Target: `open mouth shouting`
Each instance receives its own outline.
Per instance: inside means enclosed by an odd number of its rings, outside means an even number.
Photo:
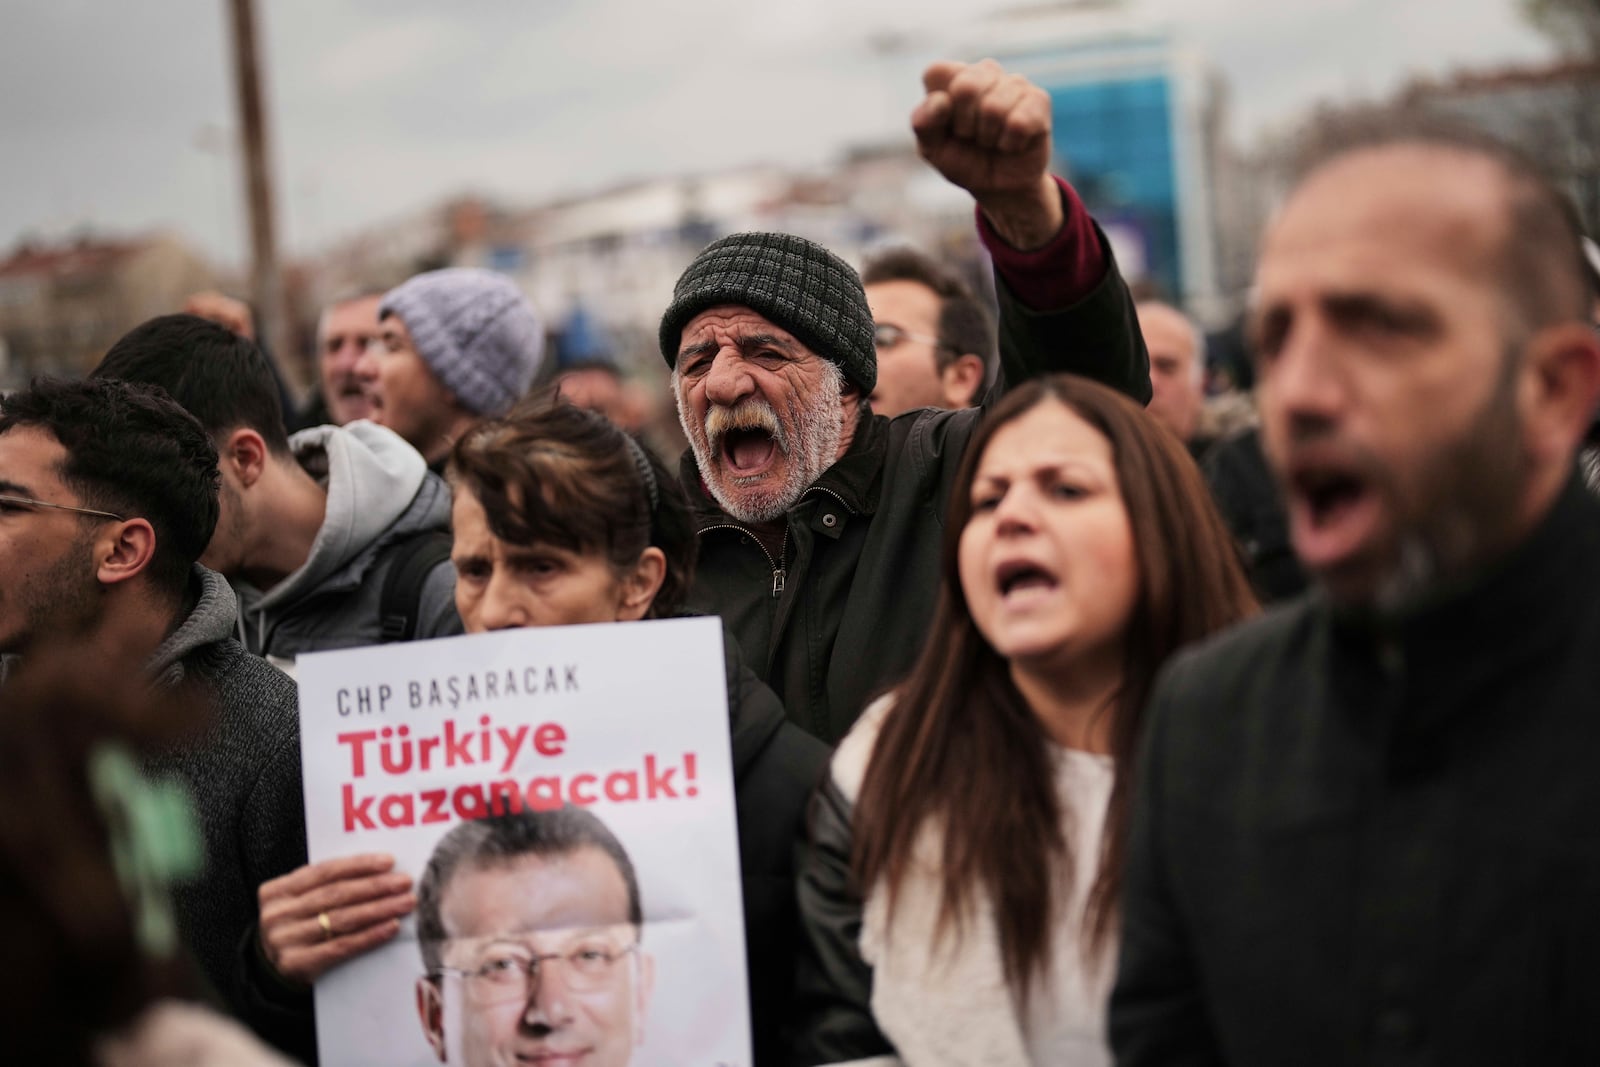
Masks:
[[[1021,609],[1048,597],[1059,587],[1060,581],[1052,570],[1037,562],[1026,558],[1013,558],[1001,562],[995,569],[995,580],[1002,604],[1011,609]]]
[[[733,408],[713,407],[708,413],[706,423],[707,436],[713,453],[734,478],[741,482],[758,479],[770,471],[779,456],[788,451],[782,426],[772,409],[760,400],[747,400]]]
[[[1382,499],[1374,477],[1360,464],[1330,455],[1291,459],[1287,470],[1286,493],[1292,540],[1303,563],[1314,571],[1338,567],[1365,548],[1376,536],[1383,517]]]

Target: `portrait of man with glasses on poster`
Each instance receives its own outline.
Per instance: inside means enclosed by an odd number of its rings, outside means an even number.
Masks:
[[[549,1062],[618,1067],[628,1064],[642,1041],[654,977],[654,960],[641,946],[643,910],[634,866],[616,837],[593,812],[568,805],[556,810],[524,812],[461,823],[444,836],[435,848],[417,889],[417,931],[425,973],[416,983],[417,1010],[428,1041],[440,1062],[478,1067],[529,1062]]]

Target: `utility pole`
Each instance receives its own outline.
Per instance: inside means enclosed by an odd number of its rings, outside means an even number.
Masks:
[[[244,163],[244,172],[252,258],[251,279],[252,297],[255,305],[257,338],[271,352],[291,389],[297,392],[304,386],[300,363],[293,351],[293,339],[288,323],[276,247],[273,192],[266,123],[261,84],[257,28],[253,0],[226,0],[229,12]]]

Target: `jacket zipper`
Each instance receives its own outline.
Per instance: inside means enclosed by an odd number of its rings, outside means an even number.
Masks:
[[[801,499],[812,493],[824,493],[835,499],[844,510],[852,516],[858,513],[849,505],[836,493],[824,487],[818,486],[813,486],[803,494]]]
[[[725,523],[704,528],[698,531],[701,535],[718,530],[734,530],[750,538],[762,552],[772,570],[771,598],[776,599],[781,598],[786,586],[786,568],[781,564],[787,549],[788,528],[786,524],[780,547],[780,557],[776,562],[757,536],[747,528],[734,524]],[[857,513],[839,495],[828,489],[818,486],[813,486],[802,495],[801,499],[812,493],[824,493],[835,499],[851,516]]]
[[[697,531],[700,535],[719,530],[729,530],[736,531],[750,538],[767,560],[772,571],[772,598],[776,599],[782,596],[786,579],[786,570],[779,562],[774,560],[757,536],[747,528],[734,524],[721,524],[707,527]],[[780,554],[786,553],[787,539],[787,527],[780,548]]]
[[[786,579],[786,569],[783,565],[783,561],[786,554],[788,528],[786,523],[784,534],[780,544],[780,553],[778,563],[773,572],[772,599],[780,598],[785,589]]]

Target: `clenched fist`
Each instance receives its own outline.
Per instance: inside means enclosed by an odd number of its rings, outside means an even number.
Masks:
[[[1060,196],[1049,171],[1051,158],[1051,100],[1046,92],[1019,75],[1006,73],[996,62],[987,59],[972,65],[946,61],[933,64],[922,74],[926,96],[911,115],[920,155],[947,179],[969,191],[1001,237],[1018,249],[1031,249],[1047,244],[1065,221]]]

